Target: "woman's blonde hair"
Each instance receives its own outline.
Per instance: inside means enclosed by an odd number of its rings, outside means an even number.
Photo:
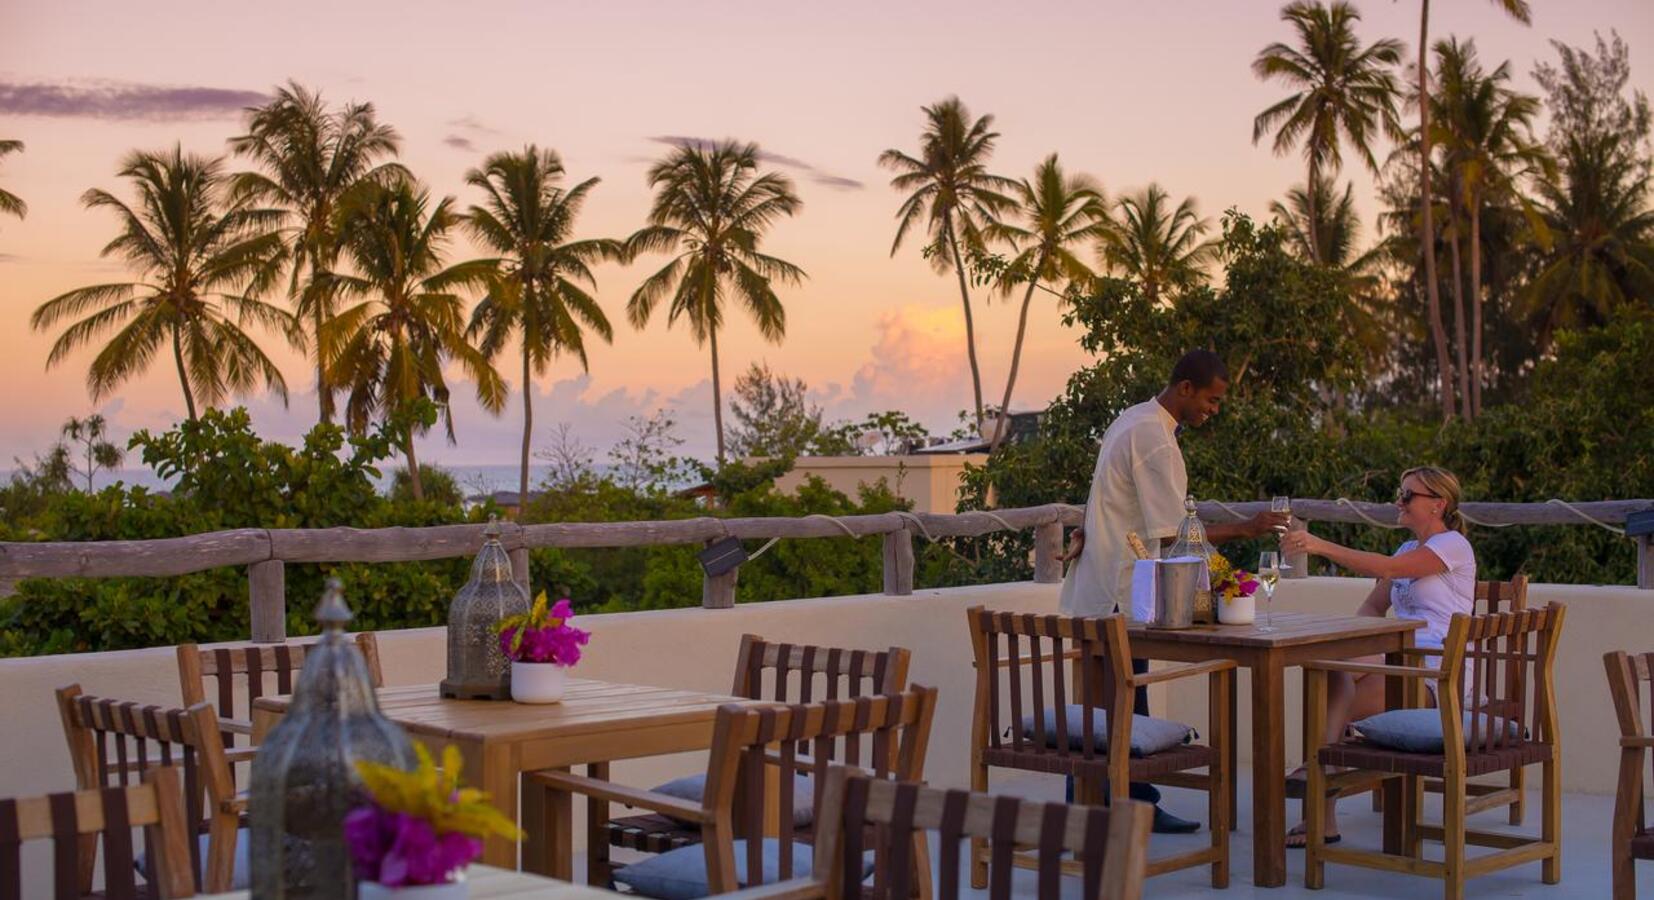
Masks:
[[[1452,473],[1442,468],[1434,466],[1422,466],[1409,469],[1402,473],[1401,480],[1405,481],[1409,476],[1418,478],[1430,492],[1439,496],[1446,504],[1443,511],[1444,522],[1448,528],[1457,531],[1464,531],[1464,520],[1459,508],[1462,497],[1462,489],[1459,479]]]

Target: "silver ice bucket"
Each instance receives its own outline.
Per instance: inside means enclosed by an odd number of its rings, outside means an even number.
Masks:
[[[1159,561],[1157,566],[1156,591],[1153,620],[1149,623],[1152,627],[1168,629],[1181,629],[1193,626],[1196,595],[1204,565],[1197,557]]]

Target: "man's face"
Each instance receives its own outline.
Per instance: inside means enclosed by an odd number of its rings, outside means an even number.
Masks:
[[[1228,381],[1221,379],[1215,379],[1205,387],[1195,388],[1191,382],[1185,381],[1179,385],[1178,393],[1183,402],[1180,423],[1190,427],[1199,427],[1219,412],[1221,404],[1227,393]]]

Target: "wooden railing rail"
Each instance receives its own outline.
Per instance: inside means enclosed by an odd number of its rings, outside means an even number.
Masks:
[[[154,540],[87,542],[0,542],[0,580],[45,577],[167,577],[232,566],[248,566],[253,641],[279,641],[285,639],[285,563],[414,562],[474,555],[483,543],[485,524],[467,524],[413,528],[241,529]],[[745,540],[882,536],[884,543],[884,592],[896,595],[912,594],[914,565],[913,538],[972,537],[1005,530],[1034,530],[1034,581],[1051,584],[1062,579],[1063,529],[1081,523],[1084,508],[1063,503],[1042,506],[951,514],[893,513],[833,517],[821,515],[796,518],[698,518],[663,521],[533,524],[501,523],[501,539],[511,554],[517,576],[526,583],[529,551],[536,548],[610,548],[681,544],[700,545],[731,536]],[[1630,513],[1654,509],[1654,499],[1568,503],[1466,503],[1462,510],[1483,525],[1622,525]],[[1394,525],[1397,511],[1392,504],[1293,499],[1294,528],[1311,521]],[[1234,521],[1268,508],[1268,502],[1199,503],[1201,518],[1214,522]],[[715,608],[734,605],[735,578],[729,575],[705,580],[702,605]],[[1654,577],[1640,577],[1654,570],[1648,537],[1639,536],[1639,587],[1654,588]]]

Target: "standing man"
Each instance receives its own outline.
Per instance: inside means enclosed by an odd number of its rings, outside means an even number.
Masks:
[[[1129,606],[1134,555],[1125,538],[1128,532],[1137,532],[1152,554],[1158,555],[1171,543],[1185,515],[1184,500],[1188,493],[1187,477],[1178,437],[1185,427],[1198,427],[1218,412],[1228,388],[1229,374],[1220,357],[1208,350],[1192,350],[1175,363],[1168,385],[1153,399],[1125,409],[1103,434],[1081,528],[1074,531],[1072,549],[1063,559],[1071,562],[1062,586],[1060,608],[1065,615],[1104,616]],[[1263,536],[1288,519],[1285,513],[1263,512],[1243,522],[1205,525],[1210,543]],[[1159,808],[1160,792],[1149,783],[1132,783],[1129,796],[1156,804],[1155,833],[1189,833],[1201,826]],[[1148,716],[1147,690],[1136,690],[1134,713]],[[1147,660],[1132,660],[1134,673],[1146,672]]]

